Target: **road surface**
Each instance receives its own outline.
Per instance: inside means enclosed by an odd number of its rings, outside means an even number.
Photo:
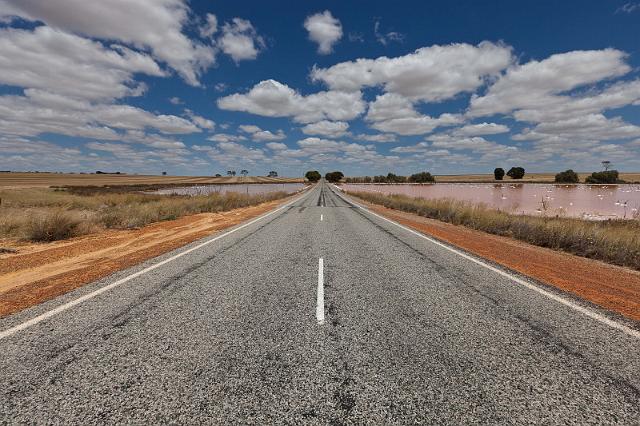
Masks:
[[[0,423],[123,423],[306,424],[511,423],[638,424],[640,420],[640,334],[584,305],[531,284],[526,285],[383,219],[343,199],[334,188],[322,182],[289,205],[227,233],[221,233],[0,321]]]

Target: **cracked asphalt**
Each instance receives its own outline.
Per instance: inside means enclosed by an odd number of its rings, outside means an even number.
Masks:
[[[419,423],[460,424],[640,424],[640,340],[589,317],[374,216],[337,196],[334,188],[322,182],[291,205],[270,216],[0,341],[0,423],[59,424],[131,423],[230,424],[400,424]],[[182,251],[185,247],[0,321],[1,332]],[[324,258],[325,324],[319,325],[315,318],[318,259]]]

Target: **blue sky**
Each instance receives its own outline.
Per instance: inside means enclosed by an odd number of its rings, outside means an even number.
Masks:
[[[429,171],[440,174],[491,172],[494,167],[524,166],[528,171],[598,170],[602,160],[610,160],[620,171],[640,171],[640,2],[618,1],[438,1],[384,1],[224,2],[169,0],[0,0],[0,170],[117,171],[135,173],[202,175],[245,169],[258,176],[275,169],[280,175],[299,176],[309,169],[340,170],[351,175]]]

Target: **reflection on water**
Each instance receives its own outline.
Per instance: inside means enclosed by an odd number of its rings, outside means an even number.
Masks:
[[[299,183],[268,183],[266,184],[224,184],[202,185],[163,189],[151,192],[154,194],[167,195],[187,195],[191,196],[202,195],[208,195],[214,193],[227,193],[232,192],[248,194],[250,195],[263,194],[271,192],[282,192],[293,193],[303,188],[305,184]]]
[[[578,217],[588,219],[629,218],[638,217],[640,206],[640,185],[583,185],[519,184],[504,183],[502,184],[343,184],[343,188],[348,191],[370,191],[388,194],[399,194],[430,199],[447,198],[475,203],[483,203],[490,207],[511,213],[535,215]]]

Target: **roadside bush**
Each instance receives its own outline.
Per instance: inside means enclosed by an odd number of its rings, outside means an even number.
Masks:
[[[495,168],[494,171],[494,176],[495,180],[503,180],[505,173],[504,169],[502,168]]]
[[[433,176],[428,172],[421,172],[419,173],[413,174],[408,178],[409,182],[420,183],[434,183],[435,181],[435,177]]]
[[[577,183],[579,182],[579,178],[578,174],[571,169],[559,173],[555,175],[555,182],[558,183]]]
[[[81,219],[68,212],[57,210],[51,213],[43,215],[33,215],[26,224],[24,229],[25,235],[25,239],[38,242],[48,242],[67,239],[77,235],[77,231],[82,221]]]
[[[623,181],[619,179],[619,172],[616,170],[608,170],[610,171],[595,172],[590,176],[586,177],[585,183],[592,184],[609,184],[622,183]]]
[[[525,173],[525,169],[521,167],[513,167],[506,173],[510,178],[515,179],[521,179],[524,177]]]

